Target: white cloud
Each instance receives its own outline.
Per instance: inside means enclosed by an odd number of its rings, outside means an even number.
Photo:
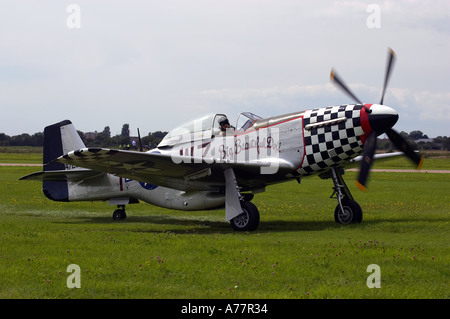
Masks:
[[[416,91],[409,89],[391,89],[391,90],[395,103],[402,108],[406,109],[410,109],[419,120],[423,120],[425,121],[430,120],[436,123],[450,123],[450,92],[443,93],[439,92],[421,91]]]
[[[311,108],[350,103],[355,103],[348,96],[331,84],[322,85],[275,87],[256,89],[232,89],[206,90],[199,94],[206,100],[205,104],[214,105],[219,109],[223,107],[236,112],[249,111],[266,116],[305,110]],[[444,93],[425,91],[418,91],[401,88],[388,88],[385,98],[385,103],[398,111],[400,116],[399,126],[401,130],[411,131],[419,127],[432,136],[449,134],[442,131],[450,120],[450,92]],[[381,96],[381,88],[353,83],[348,86],[365,103],[378,103]],[[436,129],[431,126],[427,129],[422,127],[419,122],[432,122]]]
[[[45,125],[67,118],[72,119],[77,128],[85,131],[100,130],[108,124],[114,134],[127,121],[131,127],[140,127],[141,131],[168,130],[187,117],[205,112],[216,111],[231,114],[246,111],[268,115],[301,110],[306,108],[353,102],[329,83],[328,75],[332,66],[337,69],[358,97],[364,101],[378,101],[380,97],[386,50],[389,45],[397,52],[398,57],[385,102],[401,112],[400,125],[410,123],[429,135],[445,135],[446,126],[441,119],[448,119],[447,99],[449,92],[447,82],[450,50],[449,27],[450,2],[446,1],[251,1],[109,1],[77,1],[81,9],[81,29],[68,29],[66,23],[68,3],[46,0],[36,2],[18,1],[0,3],[0,130],[10,135],[42,130]],[[381,29],[366,28],[367,6],[373,2],[381,7]]]

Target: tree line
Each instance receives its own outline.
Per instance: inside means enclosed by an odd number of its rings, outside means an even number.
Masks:
[[[137,136],[130,136],[129,124],[123,124],[121,133],[114,136],[113,137],[109,126],[107,126],[100,132],[87,132],[77,131],[84,144],[88,147],[126,148],[127,149],[139,149],[140,147]],[[39,132],[31,135],[26,133],[13,136],[9,136],[3,133],[0,133],[0,146],[26,146],[43,147],[44,141],[44,132]],[[157,131],[155,132],[149,132],[147,136],[141,136],[142,147],[146,149],[155,148],[168,132]]]
[[[105,127],[102,132],[86,132],[78,131],[81,138],[87,147],[100,147],[117,148],[140,149],[139,141],[136,136],[130,136],[129,124],[123,124],[121,132],[113,137],[109,126]],[[399,133],[419,150],[450,150],[450,137],[444,136],[439,136],[435,138],[427,138],[429,137],[418,129],[409,133],[403,131]],[[32,135],[25,133],[13,136],[9,136],[0,132],[0,146],[31,146],[42,147],[44,142],[44,135],[41,131]],[[141,137],[142,144],[143,148],[148,149],[155,148],[168,132],[157,131],[155,132],[149,132],[147,136]],[[387,151],[394,151],[395,147],[388,139],[381,136],[377,144],[377,149]]]
[[[439,136],[435,138],[430,138],[425,134],[419,130],[416,130],[409,133],[409,134],[403,131],[402,130],[399,134],[404,138],[411,143],[414,148],[421,150],[439,150],[450,151],[450,137],[444,136]],[[392,143],[388,138],[384,138],[381,136],[377,142],[377,149],[380,150],[388,151],[388,152],[397,150]]]
[[[115,148],[136,149],[140,148],[137,132],[135,136],[131,136],[130,133],[129,124],[123,124],[122,129],[120,134],[113,136],[111,134],[110,127],[108,126],[105,127],[102,132],[93,132],[85,133],[78,131],[79,134],[84,143],[88,147],[106,147]],[[168,132],[157,131],[153,132],[149,132],[147,136],[141,136],[142,147],[146,149],[151,149],[156,147],[165,136]]]

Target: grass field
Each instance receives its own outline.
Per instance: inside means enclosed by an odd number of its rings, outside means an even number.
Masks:
[[[260,227],[253,233],[235,233],[224,219],[224,211],[183,212],[167,210],[142,203],[126,207],[128,218],[124,221],[113,221],[111,217],[114,208],[103,202],[69,203],[52,202],[42,195],[40,182],[17,181],[20,177],[40,169],[35,167],[0,167],[0,298],[256,298],[311,299],[334,298],[390,298],[449,299],[450,233],[449,174],[405,173],[388,173],[372,172],[368,193],[359,192],[352,181],[357,173],[349,172],[344,176],[355,198],[361,205],[364,215],[362,224],[342,226],[335,223],[333,214],[337,201],[329,199],[333,182],[316,177],[303,179],[300,185],[294,182],[269,187],[265,193],[256,195],[254,201],[261,213]],[[66,283],[69,275],[66,268],[71,264],[79,265],[81,272],[81,289],[69,289]],[[0,154],[0,162],[40,162],[40,155]],[[371,274],[366,268],[372,264],[379,265],[381,274],[381,288],[368,288],[366,281]],[[450,169],[450,160],[445,157],[426,160],[425,169]],[[410,167],[402,159],[383,163],[383,167]]]

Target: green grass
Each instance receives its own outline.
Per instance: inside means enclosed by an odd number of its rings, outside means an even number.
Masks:
[[[40,152],[30,151],[26,151],[26,149],[18,149],[11,147],[0,147],[0,163],[15,163],[42,164],[43,159],[42,148],[38,148],[41,150]]]
[[[441,152],[431,153],[433,152],[424,153],[424,160],[422,170],[450,170],[450,152],[445,152]],[[400,156],[395,158],[380,162],[374,161],[373,168],[379,168],[402,169],[413,169],[415,168],[414,164],[404,157]]]
[[[450,210],[448,174],[400,173],[372,173],[368,192],[362,193],[354,187],[355,172],[349,172],[344,176],[355,198],[361,205],[364,215],[362,224],[344,226],[336,224],[333,216],[336,200],[330,200],[332,182],[315,177],[303,179],[300,185],[294,182],[269,187],[265,193],[256,195],[254,201],[261,213],[260,227],[253,233],[236,233],[224,219],[224,211],[179,212],[143,204],[127,206],[127,221],[115,222],[111,217],[114,208],[103,202],[67,203],[52,202],[42,195],[40,182],[17,181],[19,177],[35,171],[35,167],[0,167],[0,298],[283,298],[287,299],[322,298],[449,298],[450,259],[449,230]],[[68,289],[65,283],[69,275],[66,270],[70,264],[78,264],[81,269],[81,289]],[[381,288],[369,289],[366,284],[369,264],[378,264],[381,270]],[[441,159],[437,166],[448,167],[448,159]]]

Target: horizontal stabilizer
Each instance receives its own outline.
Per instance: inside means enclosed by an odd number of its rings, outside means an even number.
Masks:
[[[78,181],[97,176],[105,174],[94,170],[78,169],[79,170],[62,170],[46,171],[34,172],[19,179],[22,180],[26,180],[47,181],[59,182],[66,181]]]

